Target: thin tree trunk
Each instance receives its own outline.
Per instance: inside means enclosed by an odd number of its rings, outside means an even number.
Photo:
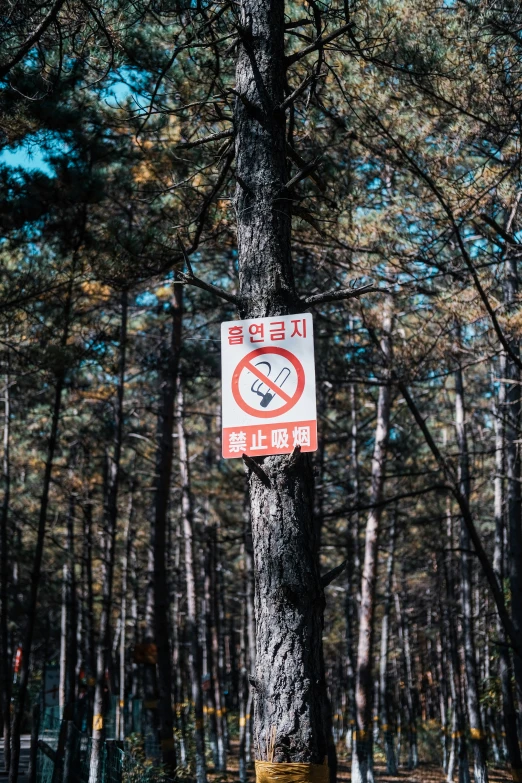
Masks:
[[[194,704],[195,720],[196,783],[206,783],[207,776],[205,754],[205,743],[203,713],[203,696],[201,678],[201,651],[198,635],[198,610],[196,584],[193,505],[189,463],[188,447],[183,417],[184,413],[183,386],[179,382],[178,397],[178,431],[180,479],[182,490],[182,507],[183,529],[185,548],[185,561],[187,604],[187,628],[189,643],[189,663],[191,676],[192,694],[192,700]]]
[[[122,290],[121,297],[120,354],[115,417],[115,428],[113,452],[108,459],[108,485],[104,513],[104,538],[105,544],[103,556],[102,585],[102,605],[96,654],[96,674],[89,777],[89,783],[100,783],[102,774],[103,744],[105,733],[104,718],[105,714],[104,691],[106,670],[109,662],[110,650],[110,624],[112,605],[114,564],[115,560],[115,546],[118,512],[118,496],[120,477],[120,466],[123,432],[123,409],[126,361],[128,295],[127,290]]]
[[[395,554],[396,532],[396,509],[392,519],[389,533],[390,539],[386,575],[383,616],[381,630],[380,669],[379,675],[380,706],[380,715],[381,727],[384,737],[387,771],[391,775],[396,775],[398,771],[395,749],[395,731],[391,723],[393,719],[389,703],[388,662],[389,634],[390,619],[392,599],[393,574]]]
[[[381,503],[384,488],[386,456],[389,433],[391,402],[391,388],[388,382],[379,387],[375,441],[372,461],[370,502],[373,507],[369,514],[366,527],[364,560],[361,584],[361,608],[357,657],[356,684],[356,734],[351,775],[352,783],[373,783],[372,750],[372,659],[374,628],[375,596],[377,573],[379,531],[382,509]],[[381,350],[385,361],[387,374],[392,358],[392,324],[391,301],[387,299],[382,328]]]
[[[2,506],[0,520],[0,624],[1,650],[0,677],[3,701],[2,706],[3,735],[4,739],[4,762],[5,770],[9,773],[11,750],[11,717],[10,713],[11,693],[11,678],[9,632],[9,607],[8,584],[9,575],[8,540],[8,524],[11,478],[10,463],[10,378],[8,370],[4,378],[5,385],[4,394],[3,449],[2,471],[3,491]]]
[[[211,568],[211,593],[212,609],[211,613],[212,621],[212,644],[214,668],[213,680],[215,693],[216,717],[218,736],[218,749],[219,767],[220,771],[226,771],[228,743],[228,719],[224,695],[226,674],[225,667],[225,647],[224,628],[225,618],[223,572],[218,543],[218,529],[215,525],[212,530],[211,541],[211,553],[212,557]]]
[[[522,594],[522,493],[520,447],[519,443],[521,402],[520,391],[520,372],[516,364],[506,358],[506,377],[509,381],[506,386],[505,428],[507,489],[507,524],[509,547],[508,572],[511,594],[511,611],[513,624],[520,637],[522,631],[522,601],[515,599]],[[516,256],[508,250],[506,257],[505,269],[504,300],[509,312],[516,304],[519,285]],[[516,692],[519,713],[522,709],[522,658],[514,653],[514,667]],[[520,349],[518,337],[514,336],[510,341],[511,350],[518,356]]]
[[[347,697],[348,707],[347,711],[348,729],[345,742],[348,751],[353,751],[356,733],[354,729],[356,723],[355,716],[355,697],[356,665],[354,648],[360,609],[360,569],[359,546],[359,513],[356,509],[347,523],[347,543],[346,593],[345,600],[346,635],[346,659]],[[350,469],[352,485],[352,498],[353,506],[357,509],[359,502],[358,424],[356,391],[355,384],[351,384],[350,391],[351,423],[350,454]]]
[[[249,476],[256,587],[256,671],[252,681],[255,691],[255,737],[257,758],[267,760],[267,747],[273,746],[273,762],[298,762],[322,764],[328,753],[331,718],[327,696],[322,649],[324,594],[320,579],[317,532],[313,521],[313,475],[310,455],[295,455],[294,461],[286,456],[264,457],[260,463],[267,480],[262,482],[254,471]],[[284,189],[289,179],[286,157],[285,113],[279,109],[285,98],[284,0],[240,0],[240,40],[236,74],[237,97],[234,114],[236,133],[236,205],[241,316],[248,318],[282,315],[300,311],[291,262],[291,201]]]
[[[517,723],[517,713],[513,696],[512,683],[512,670],[509,650],[502,625],[497,614],[496,620],[497,630],[500,641],[498,663],[498,669],[501,686],[503,719],[506,747],[512,772],[513,780],[522,779],[522,760],[518,738]],[[495,476],[494,483],[495,495],[494,502],[495,524],[495,541],[493,566],[500,585],[504,583],[504,483],[502,478],[504,474],[504,453],[505,447],[503,418],[505,410],[506,384],[500,383],[495,414]],[[500,377],[505,378],[505,358],[502,354],[500,364]]]
[[[485,738],[482,721],[476,662],[475,641],[473,625],[472,590],[472,566],[470,558],[471,543],[467,526],[462,520],[460,537],[461,551],[461,593],[464,657],[465,663],[467,703],[474,762],[474,773],[475,783],[487,783],[488,779]],[[457,439],[459,450],[459,478],[461,492],[468,502],[470,497],[470,482],[469,463],[465,417],[463,377],[460,365],[455,370],[455,416]]]
[[[217,705],[216,699],[217,675],[217,667],[214,656],[217,651],[217,647],[214,643],[215,633],[214,634],[212,593],[216,586],[215,576],[212,572],[214,567],[213,546],[213,537],[214,529],[207,521],[204,560],[204,618],[206,665],[206,673],[208,684],[206,692],[209,742],[215,769],[220,769],[220,753],[218,748]]]
[[[133,539],[134,501],[135,483],[133,480],[130,490],[124,537],[124,542],[121,569],[121,600],[119,654],[119,699],[117,707],[116,734],[120,741],[125,739],[125,717],[128,706],[126,695],[126,647],[127,637],[126,633],[128,601],[130,559]]]
[[[447,782],[452,783],[455,765],[458,761],[459,783],[469,783],[469,769],[463,712],[463,701],[459,673],[459,659],[457,641],[457,630],[455,626],[455,619],[457,612],[451,553],[454,549],[450,498],[447,499],[447,506],[446,525],[447,551],[443,558],[444,579],[446,588],[446,636],[449,642],[450,688],[452,707],[451,739],[447,773]]]
[[[248,645],[248,661],[247,668],[250,676],[254,676],[256,664],[255,612],[254,560],[250,508],[249,503],[244,519],[245,524],[244,531],[246,577],[246,622]],[[250,686],[250,680],[247,676],[248,682],[248,694],[245,717],[246,721],[245,757],[247,764],[251,762],[251,750],[253,735],[253,690]]]
[[[9,772],[9,783],[17,783],[20,752],[20,738],[28,687],[33,639],[38,602],[38,596],[40,584],[51,482],[56,448],[58,440],[58,432],[63,390],[66,376],[65,351],[69,335],[72,310],[73,284],[71,276],[67,292],[63,317],[63,329],[60,342],[62,361],[57,372],[51,418],[51,428],[49,437],[37,528],[37,537],[30,581],[26,631],[24,639],[18,693],[18,700],[14,714],[12,725],[11,748],[11,762]]]
[[[83,510],[83,560],[85,573],[84,588],[84,598],[85,610],[83,616],[84,627],[83,640],[86,665],[86,673],[88,682],[95,682],[96,664],[96,652],[94,622],[94,606],[93,573],[92,569],[93,557],[92,552],[93,542],[92,537],[93,533],[92,518],[92,499],[89,491]],[[88,726],[92,725],[93,705],[93,697],[92,686],[89,684],[86,717]]]
[[[172,302],[172,328],[168,360],[162,382],[162,396],[161,411],[158,423],[158,440],[157,445],[154,520],[152,527],[154,622],[155,638],[158,656],[157,661],[159,696],[160,735],[163,762],[173,771],[176,766],[176,752],[174,740],[174,714],[172,708],[172,661],[170,644],[169,621],[170,592],[167,568],[168,556],[167,545],[168,511],[172,470],[173,450],[174,412],[180,352],[183,309],[183,287],[175,284]]]

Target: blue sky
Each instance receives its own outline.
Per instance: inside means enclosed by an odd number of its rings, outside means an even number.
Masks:
[[[20,167],[27,171],[36,170],[48,175],[52,177],[53,171],[47,160],[47,151],[43,142],[43,135],[39,141],[39,134],[31,134],[24,142],[0,149],[0,165],[6,165],[10,167]],[[124,102],[133,92],[127,80],[133,75],[129,68],[129,73],[120,73],[117,79],[113,80],[104,92],[103,97],[108,105],[114,107]]]

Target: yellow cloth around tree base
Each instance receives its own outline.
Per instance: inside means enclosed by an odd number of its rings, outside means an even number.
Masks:
[[[326,764],[296,763],[273,763],[262,761],[255,761],[256,783],[328,783],[329,779],[329,769]]]

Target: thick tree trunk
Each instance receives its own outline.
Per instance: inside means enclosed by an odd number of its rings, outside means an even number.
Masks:
[[[163,762],[173,771],[176,765],[176,756],[174,740],[174,714],[172,708],[172,662],[170,642],[170,620],[169,616],[170,592],[167,568],[168,556],[167,545],[168,511],[172,469],[173,449],[174,413],[181,341],[182,320],[183,314],[182,286],[174,285],[172,308],[173,321],[168,359],[162,382],[162,400],[158,428],[156,466],[154,521],[152,527],[154,622],[155,639],[157,647],[157,663],[159,694],[160,736]]]
[[[475,639],[473,625],[472,584],[471,543],[467,526],[462,520],[460,537],[461,549],[461,597],[464,653],[466,680],[466,694],[472,746],[473,750],[475,783],[487,783],[488,777],[486,758],[486,746],[481,713],[476,662]],[[455,373],[455,417],[457,440],[459,451],[459,481],[462,494],[469,502],[470,494],[470,478],[465,416],[463,379],[461,367],[457,366]]]
[[[313,476],[310,456],[301,454],[294,462],[286,456],[271,456],[260,461],[267,480],[263,483],[253,471],[249,476],[256,591],[256,671],[252,681],[255,691],[255,734],[257,759],[267,760],[267,748],[271,745],[273,762],[300,762],[322,764],[328,753],[330,723],[322,651],[324,595],[320,579],[317,533],[313,521]],[[285,314],[300,311],[292,270],[290,236],[290,194],[285,191],[288,174],[285,151],[285,114],[280,108],[285,96],[284,23],[284,0],[242,0],[240,7],[240,42],[236,74],[236,198],[241,316],[250,318]]]
[[[382,509],[381,503],[385,478],[386,453],[389,433],[391,402],[391,388],[388,382],[380,386],[377,407],[377,420],[372,464],[370,501],[373,507],[369,514],[366,529],[364,558],[361,585],[361,608],[357,657],[356,684],[356,732],[351,777],[352,783],[373,783],[372,761],[372,695],[373,691],[372,660],[374,628],[375,596],[377,573],[379,532]],[[381,347],[387,373],[392,357],[392,323],[391,304],[388,298],[383,319]]]
[[[195,743],[196,783],[206,783],[207,777],[205,753],[205,741],[203,711],[203,701],[201,661],[201,649],[198,636],[198,609],[196,579],[194,531],[194,516],[187,440],[183,417],[184,413],[183,387],[180,380],[178,392],[178,420],[179,466],[182,491],[182,514],[185,551],[185,563],[187,606],[186,622],[189,645],[189,661],[195,718]]]
[[[89,783],[100,783],[102,772],[102,755],[105,732],[104,720],[105,712],[105,702],[104,698],[105,676],[110,654],[110,626],[113,591],[113,580],[115,557],[115,546],[118,512],[118,495],[120,479],[120,465],[123,431],[123,408],[126,360],[128,293],[124,290],[121,295],[120,353],[115,419],[113,453],[108,458],[108,483],[104,513],[104,548],[102,586],[102,607],[96,653],[96,674],[89,777]]]

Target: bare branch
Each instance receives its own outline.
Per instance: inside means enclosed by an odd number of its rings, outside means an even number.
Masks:
[[[314,74],[309,74],[303,81],[291,94],[287,96],[279,108],[282,111],[286,110],[304,91],[312,81],[314,78]]]
[[[341,574],[346,568],[347,564],[347,560],[344,560],[340,565],[332,569],[323,575],[321,577],[321,583],[323,588],[325,588]]]
[[[269,478],[265,472],[259,464],[255,462],[255,460],[245,453],[243,453],[242,456],[244,462],[248,469],[255,473],[259,479],[267,488],[271,488],[271,483]]]
[[[185,262],[188,271],[187,273],[176,271],[176,276],[181,282],[192,285],[215,295],[237,306],[239,305],[239,301],[238,297],[225,291],[224,289],[206,282],[195,276],[189,259],[189,255],[186,250],[182,241],[181,237],[178,232],[177,237]]]
[[[486,214],[480,214],[480,219],[492,228],[509,244],[516,245],[520,244],[513,235],[508,232],[492,218]]]
[[[328,35],[317,38],[313,43],[301,50],[285,58],[287,67],[291,66],[293,64],[309,54],[322,48],[329,43],[349,30],[353,26],[352,22],[339,28]]]
[[[319,166],[319,161],[315,160],[305,165],[303,169],[302,169],[284,185],[284,190],[289,190],[295,185],[312,174]]]
[[[423,435],[440,469],[451,487],[451,491],[458,505],[478,559],[491,590],[503,628],[511,643],[516,654],[522,658],[522,640],[519,632],[514,625],[506,607],[502,590],[476,528],[468,501],[461,491],[458,478],[453,468],[448,462],[438,448],[424,419],[404,382],[400,381],[392,371],[392,376]]]
[[[230,138],[234,136],[234,132],[232,129],[228,131],[218,132],[191,142],[186,142],[176,145],[175,149],[188,149],[192,148],[208,143],[221,140]]]
[[[308,306],[315,304],[319,304],[340,301],[347,299],[357,298],[366,293],[378,292],[383,293],[390,293],[389,289],[380,288],[371,284],[367,284],[358,288],[340,289],[334,289],[320,294],[316,294],[306,298],[303,303]]]
[[[287,142],[286,145],[286,149],[289,157],[302,169],[305,169],[306,163],[296,150]],[[310,171],[308,175],[316,184],[322,192],[326,190],[326,185],[323,179],[314,171]]]

